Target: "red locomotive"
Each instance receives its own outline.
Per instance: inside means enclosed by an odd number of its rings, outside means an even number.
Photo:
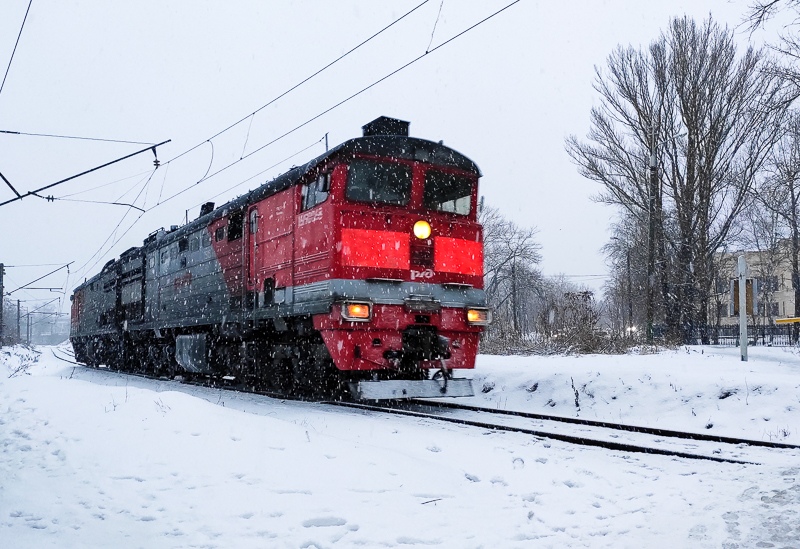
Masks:
[[[165,374],[223,376],[286,393],[331,395],[348,388],[356,398],[369,399],[472,395],[470,380],[452,378],[452,370],[473,368],[480,334],[490,319],[483,289],[483,232],[476,219],[479,169],[471,160],[440,143],[408,137],[409,123],[383,116],[363,127],[364,134],[220,207],[207,202],[197,219],[180,228],[152,233],[139,248],[132,247],[73,292],[71,340],[78,360],[90,364]]]

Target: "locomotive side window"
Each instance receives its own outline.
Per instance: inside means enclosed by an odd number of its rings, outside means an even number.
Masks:
[[[330,173],[321,174],[312,182],[303,186],[302,191],[302,212],[326,201],[329,195],[330,187]]]
[[[169,256],[167,250],[165,250],[161,252],[161,264],[165,264],[167,261]]]
[[[187,237],[182,237],[178,242],[178,252],[184,252],[188,249],[189,245],[189,242]]]
[[[250,234],[256,234],[258,225],[258,211],[255,209],[250,212],[249,229]]]
[[[425,183],[423,197],[423,204],[427,209],[464,215],[469,214],[471,206],[472,188],[473,183],[470,178],[459,175],[452,174],[433,169],[428,169],[425,175]]]
[[[199,239],[198,237],[194,237],[190,239],[190,241],[189,248],[190,252],[197,252],[200,248],[200,244]]]
[[[412,168],[406,165],[364,160],[355,160],[349,165],[346,193],[348,199],[361,202],[401,205],[407,205],[410,201],[412,181]]]
[[[242,211],[238,211],[231,214],[229,219],[228,228],[228,241],[236,240],[242,237],[243,231],[243,227],[244,217]]]
[[[178,253],[178,247],[174,245],[170,247],[170,259],[174,261],[177,257]]]
[[[225,230],[227,228],[223,226],[215,230],[215,241],[219,242],[225,239]]]
[[[202,245],[203,247],[207,247],[211,245],[211,236],[209,232],[207,231],[203,231],[202,236]]]

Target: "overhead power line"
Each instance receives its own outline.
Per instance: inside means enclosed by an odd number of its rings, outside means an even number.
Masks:
[[[98,170],[121,161],[150,150],[155,154],[156,147],[169,143],[172,140],[167,140],[160,143],[122,157],[78,174],[61,180],[51,184],[29,192],[23,195],[19,195],[16,197],[1,203],[0,206],[22,199],[28,196],[36,196],[40,198],[44,198],[46,197],[39,196],[38,193],[66,182]],[[50,197],[50,201],[54,198]]]
[[[13,59],[15,53],[29,12],[33,0],[30,0],[17,38],[3,79],[2,84],[0,84],[0,94],[3,88],[11,66]]]
[[[5,295],[10,295],[18,291],[28,287],[37,282],[55,273],[62,269],[67,268],[68,270],[69,266],[75,261],[72,261],[67,264],[63,265],[41,277],[38,278],[11,291],[6,293]]]
[[[147,210],[149,211],[168,201],[200,183],[213,177],[253,155],[270,146],[344,104],[405,69],[484,23],[522,0],[516,0],[433,48],[426,51],[417,57],[332,106],[258,148],[212,173],[205,176],[191,185],[174,194]]]
[[[121,140],[98,138],[75,136],[71,136],[50,134],[32,133],[4,130],[0,130],[0,133],[6,134],[54,138],[79,140],[83,140],[104,142],[117,143],[147,145],[152,145],[155,143],[149,142],[142,142]]]
[[[15,265],[4,265],[5,268],[18,267],[18,268],[25,267],[36,267],[47,266],[64,265],[61,263],[56,263],[52,264],[37,264]]]
[[[378,36],[430,1],[431,0],[424,0],[424,1],[397,19],[334,60],[268,102],[262,106],[215,134],[174,157],[165,163],[167,164],[185,155],[201,146],[206,142],[215,138],[241,123],[272,104],[323,72]]]
[[[321,139],[283,159],[269,167],[226,189],[204,201],[195,205],[187,210],[191,210],[201,205],[209,200],[216,198],[240,186],[285,162],[297,156],[319,144],[325,139],[324,135]]]

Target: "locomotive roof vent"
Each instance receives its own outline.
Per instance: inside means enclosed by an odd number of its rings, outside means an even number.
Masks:
[[[215,204],[214,202],[205,202],[201,207],[199,217],[201,217],[207,214],[212,212],[214,210]]]
[[[381,116],[363,126],[362,127],[364,137],[382,135],[392,135],[409,136],[409,122],[396,119],[384,116]]]

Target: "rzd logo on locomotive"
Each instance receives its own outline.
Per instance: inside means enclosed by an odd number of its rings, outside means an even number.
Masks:
[[[427,269],[423,271],[412,270],[411,271],[411,280],[424,279],[431,279],[434,275],[434,271],[431,269]]]

